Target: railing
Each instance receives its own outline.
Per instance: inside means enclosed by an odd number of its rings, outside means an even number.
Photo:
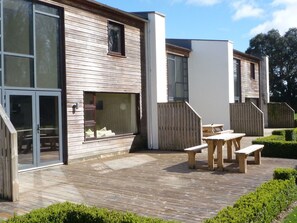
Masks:
[[[294,126],[294,115],[295,111],[286,103],[280,103],[275,102],[271,103],[268,103],[268,127],[271,128],[293,128]]]
[[[263,136],[264,134],[264,116],[262,111],[253,103],[234,103],[230,104],[230,121],[231,129],[238,133],[246,133],[247,136]]]
[[[17,133],[14,127],[7,116],[2,106],[0,104],[0,141],[1,139],[0,146],[0,199],[3,199],[13,201],[18,201],[19,192],[18,171],[18,162],[17,139]]]
[[[202,141],[202,123],[201,118],[193,109],[187,102],[171,102],[167,103],[158,103],[158,115],[159,149],[164,150],[183,150],[184,148],[191,147],[196,145],[200,145]]]

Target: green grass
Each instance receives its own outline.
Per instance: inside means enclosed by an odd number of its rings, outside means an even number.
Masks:
[[[284,219],[282,223],[293,223],[297,222],[297,207],[295,207],[291,213]]]

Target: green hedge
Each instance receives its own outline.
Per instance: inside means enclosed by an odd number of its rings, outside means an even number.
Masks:
[[[95,207],[91,207],[83,205],[75,204],[68,202],[63,202],[65,203],[54,204],[46,208],[42,208],[34,210],[27,214],[20,216],[15,216],[4,222],[11,223],[74,223],[138,223],[142,222],[147,223],[161,223],[174,222],[155,218],[143,217],[132,213],[126,212],[122,212],[105,209],[99,209]]]
[[[251,143],[255,144],[264,144],[264,148],[262,151],[262,156],[265,157],[275,157],[282,158],[297,159],[297,128],[293,129],[283,130],[279,130],[273,131],[271,136],[264,137],[256,139]],[[286,138],[291,140],[292,141],[287,141],[285,140]]]
[[[291,203],[297,199],[297,188],[295,183],[296,179],[295,178],[296,174],[290,174],[296,170],[289,169],[285,170],[277,169],[274,174],[274,179],[267,182],[258,187],[255,191],[241,197],[236,202],[232,207],[229,206],[223,209],[213,218],[205,220],[205,223],[251,223],[249,222],[258,223],[270,223],[280,212],[288,207]]]

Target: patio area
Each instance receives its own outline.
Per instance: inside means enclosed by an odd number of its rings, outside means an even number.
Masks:
[[[4,219],[14,214],[22,214],[37,208],[44,207],[57,202],[68,201],[118,210],[129,211],[142,215],[184,222],[196,223],[213,216],[224,207],[231,205],[242,195],[251,191],[264,182],[272,178],[273,170],[278,167],[291,167],[296,168],[296,160],[268,158],[262,158],[262,165],[249,165],[247,174],[238,173],[238,163],[226,163],[227,171],[208,171],[207,166],[207,150],[204,150],[196,159],[198,168],[194,170],[188,169],[187,154],[182,152],[143,151],[114,157],[77,162],[67,165],[56,166],[38,170],[20,173],[20,200],[16,203],[0,201],[0,219]],[[249,145],[253,137],[243,137],[242,145]]]

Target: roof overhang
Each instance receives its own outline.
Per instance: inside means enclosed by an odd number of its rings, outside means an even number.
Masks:
[[[166,44],[166,52],[172,54],[181,56],[185,57],[189,57],[189,55],[191,51],[190,49],[186,48],[171,44],[167,43]]]

